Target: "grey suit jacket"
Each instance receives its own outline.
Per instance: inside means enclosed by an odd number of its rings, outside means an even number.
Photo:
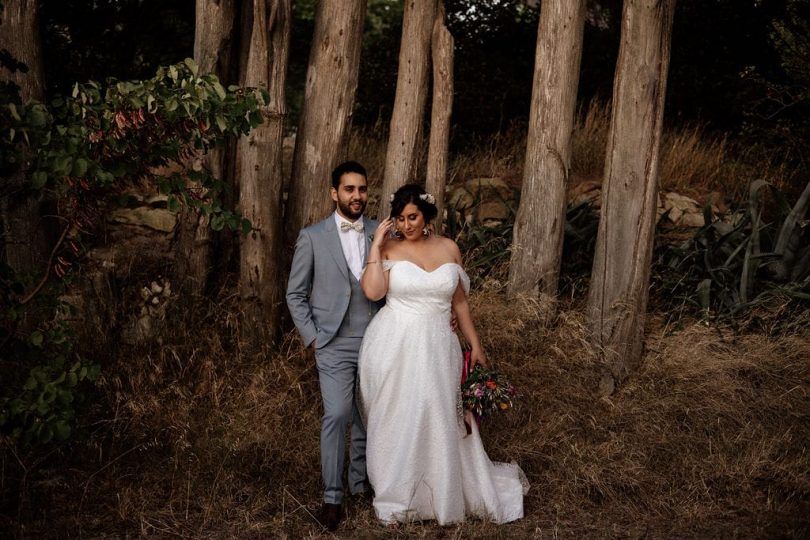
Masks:
[[[314,341],[317,348],[325,346],[336,334],[342,322],[349,304],[351,294],[350,273],[343,252],[336,223],[332,213],[327,218],[300,231],[297,241],[287,287],[286,301],[294,323],[305,345],[309,346]],[[371,236],[378,226],[376,221],[364,217],[365,254],[369,252]]]

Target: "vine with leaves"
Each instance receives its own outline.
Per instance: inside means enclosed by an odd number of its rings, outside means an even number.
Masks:
[[[76,403],[83,399],[82,383],[98,378],[100,367],[80,356],[75,349],[75,334],[63,314],[74,309],[57,299],[80,265],[87,235],[103,220],[108,209],[135,185],[150,181],[167,197],[170,210],[188,206],[207,216],[211,228],[250,231],[250,222],[222,203],[223,182],[200,165],[199,157],[213,147],[223,145],[227,136],[244,135],[263,121],[258,108],[270,99],[266,91],[222,86],[213,74],[200,74],[193,60],[159,68],[154,78],[141,81],[118,81],[75,83],[70,96],[57,96],[47,104],[22,102],[17,85],[7,81],[0,84],[0,174],[7,177],[23,174],[26,181],[15,187],[19,191],[37,192],[55,202],[60,231],[43,276],[24,276],[4,264],[0,269],[0,361],[3,365],[0,398],[0,431],[25,443],[42,443],[69,438],[76,422]],[[22,65],[3,60],[6,69],[25,69]]]

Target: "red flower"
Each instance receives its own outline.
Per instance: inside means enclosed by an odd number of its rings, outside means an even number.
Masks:
[[[487,388],[492,389],[493,389],[497,388],[497,384],[494,380],[490,379],[489,378],[486,382],[486,384]]]

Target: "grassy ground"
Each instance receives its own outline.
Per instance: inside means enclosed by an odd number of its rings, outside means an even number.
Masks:
[[[342,537],[403,537],[710,536],[806,536],[810,531],[810,363],[810,331],[789,335],[738,335],[697,322],[686,322],[677,331],[660,316],[653,316],[644,359],[635,376],[610,400],[595,397],[600,368],[586,340],[583,315],[576,306],[565,306],[556,321],[545,327],[537,325],[543,306],[531,301],[507,302],[500,290],[483,287],[473,296],[474,312],[490,355],[520,389],[517,409],[483,427],[484,441],[492,459],[520,463],[531,482],[524,520],[500,527],[477,521],[451,527],[415,523],[393,530],[378,525],[369,504],[348,503],[346,521],[337,534]],[[316,373],[291,333],[281,354],[244,357],[235,346],[236,326],[233,299],[210,305],[203,323],[184,335],[165,335],[163,345],[145,349],[117,348],[106,363],[87,439],[48,453],[24,453],[4,445],[2,529],[22,537],[132,535],[208,537],[329,537],[313,519],[320,502],[318,440],[320,407]]]

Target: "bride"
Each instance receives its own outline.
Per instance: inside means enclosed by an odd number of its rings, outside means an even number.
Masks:
[[[474,515],[501,524],[523,517],[523,496],[528,485],[518,465],[491,462],[484,449],[475,422],[470,422],[472,433],[467,435],[462,416],[460,382],[463,358],[459,342],[450,324],[451,310],[456,315],[459,328],[471,347],[471,361],[486,366],[487,362],[471,318],[468,302],[469,280],[461,265],[460,250],[451,239],[431,235],[428,225],[438,212],[432,196],[417,185],[406,184],[393,195],[391,217],[381,222],[374,235],[361,283],[364,292],[371,301],[386,297],[386,303],[367,327],[359,355],[358,368],[360,410],[367,424],[367,474],[375,494],[373,505],[378,518],[387,523],[433,519],[442,525],[464,521],[466,515]]]

